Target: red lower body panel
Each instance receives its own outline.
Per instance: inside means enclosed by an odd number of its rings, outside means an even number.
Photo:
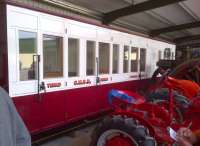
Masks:
[[[76,121],[98,113],[110,108],[108,103],[107,96],[109,89],[119,89],[135,91],[139,88],[145,85],[146,79],[141,81],[131,81],[119,83],[109,84],[82,88],[59,91],[46,93],[41,95],[41,101],[38,95],[31,95],[13,98],[15,104],[18,110],[29,130],[32,134],[40,132],[52,128],[66,124],[72,121]]]

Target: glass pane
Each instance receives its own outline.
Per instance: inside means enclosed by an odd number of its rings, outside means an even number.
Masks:
[[[176,59],[175,58],[174,52],[170,53],[172,54],[171,57],[172,60]]]
[[[79,74],[79,41],[78,39],[70,38],[68,40],[68,76],[71,77],[78,76]]]
[[[166,48],[164,51],[164,59],[165,59],[169,60],[171,56],[171,52],[170,48]]]
[[[109,59],[110,53],[109,49],[110,51],[110,47],[109,43],[104,43],[100,42],[99,45],[99,73],[102,74],[108,74],[109,72]]]
[[[146,49],[142,49],[144,48],[140,49],[140,71],[143,72],[145,71],[146,61]]]
[[[63,40],[62,37],[53,36],[47,35],[43,35],[43,48],[44,68],[43,66],[44,72],[44,77],[58,77],[63,76],[63,58],[62,47],[63,49],[62,40]]]
[[[128,68],[129,56],[129,46],[124,46],[124,51],[123,64],[123,72],[126,73],[128,72]]]
[[[162,51],[160,49],[158,52],[158,60],[161,60],[162,55]]]
[[[95,44],[95,42],[93,41],[87,41],[87,46],[86,50],[87,48],[86,61],[86,67],[87,69],[86,74],[89,75],[94,75],[95,73],[95,47],[96,49]]]
[[[131,72],[138,72],[138,48],[132,47],[131,50],[131,57],[130,55],[131,63]]]
[[[119,71],[119,45],[117,44],[113,44],[113,71],[111,72],[116,73],[120,72]]]
[[[33,55],[35,55],[37,51],[37,44],[36,42],[37,34],[33,32],[19,31],[19,63],[20,77],[20,81],[23,81],[36,79],[36,62],[34,62],[34,58]]]

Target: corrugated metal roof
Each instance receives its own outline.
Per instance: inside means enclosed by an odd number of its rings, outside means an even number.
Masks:
[[[144,30],[147,32],[153,29],[157,29],[170,26],[187,23],[194,22],[200,20],[200,0],[186,0],[186,1],[169,5],[151,10],[120,18],[119,20],[123,21],[129,24],[130,25],[135,25]],[[148,0],[64,0],[66,1],[82,7],[97,11],[103,13],[105,13],[118,9],[134,4],[142,3],[143,2],[144,2]],[[182,37],[190,35],[200,34],[200,27],[198,28],[190,29],[178,31],[162,34],[161,36],[171,39],[177,38],[178,37]]]
[[[110,11],[121,8],[125,7],[129,5],[130,4],[125,1],[121,0],[64,0],[66,1],[76,5],[80,6],[93,10],[98,11],[102,13],[110,12]]]

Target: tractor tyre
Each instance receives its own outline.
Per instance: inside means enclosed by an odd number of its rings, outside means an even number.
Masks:
[[[148,129],[144,127],[145,126],[138,124],[140,123],[132,118],[124,117],[123,117],[119,115],[118,116],[110,117],[109,117],[105,119],[97,126],[92,135],[92,139],[91,144],[90,146],[156,146],[156,142],[154,138],[150,136]]]

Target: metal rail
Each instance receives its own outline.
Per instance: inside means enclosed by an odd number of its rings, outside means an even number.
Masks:
[[[32,141],[32,146],[37,146],[39,145],[47,142],[57,138],[63,136],[68,133],[79,129],[83,128],[87,126],[89,126],[101,121],[104,116],[103,117],[97,118],[93,120],[85,120],[83,121],[79,124],[70,128],[67,128],[51,134],[44,136],[42,136],[42,137]]]

